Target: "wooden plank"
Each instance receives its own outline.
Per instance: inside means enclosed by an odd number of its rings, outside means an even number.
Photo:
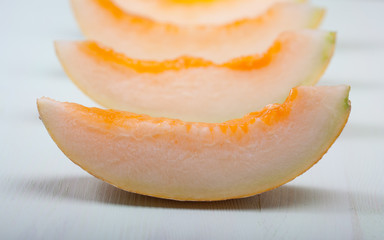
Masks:
[[[384,94],[382,60],[384,56],[384,34],[382,30],[384,1],[314,1],[320,5],[328,6],[329,12],[323,28],[336,30],[340,33],[337,52],[321,84],[351,84],[352,115],[343,134],[325,157],[310,171],[288,184],[275,190],[250,198],[213,203],[188,203],[169,201],[128,193],[117,189],[90,176],[69,161],[57,148],[38,119],[35,103],[35,98],[46,95],[62,100],[75,101],[89,106],[96,105],[85,97],[66,77],[57,61],[52,48],[52,40],[60,38],[68,39],[81,37],[66,1],[39,1],[22,3],[15,1],[2,2],[0,10],[5,20],[0,25],[6,32],[0,40],[3,46],[0,73],[0,207],[1,214],[0,239],[6,239],[321,239],[382,239],[384,235],[384,178],[382,171],[384,164]]]

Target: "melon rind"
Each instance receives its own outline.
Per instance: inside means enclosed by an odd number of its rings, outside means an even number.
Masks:
[[[220,124],[208,123],[193,123],[170,119],[156,118],[124,112],[83,107],[72,103],[62,103],[46,98],[38,99],[38,107],[41,118],[51,136],[62,151],[75,163],[91,174],[119,188],[132,192],[163,198],[190,201],[211,201],[247,197],[275,188],[290,181],[310,168],[324,155],[339,135],[347,122],[350,111],[350,104],[348,98],[350,86],[318,87],[301,86],[295,89],[284,104],[267,106],[261,113],[254,113],[239,119]]]

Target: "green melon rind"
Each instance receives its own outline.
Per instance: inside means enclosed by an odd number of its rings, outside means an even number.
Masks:
[[[306,27],[310,28],[315,29],[319,27],[321,25],[322,21],[323,20],[326,13],[326,10],[323,8],[317,7],[312,11],[311,18],[309,19],[308,26]]]
[[[325,35],[324,39],[323,46],[319,48],[319,54],[318,63],[314,64],[314,66],[318,66],[317,67],[309,72],[309,76],[308,76],[299,84],[302,85],[311,86],[317,84],[323,74],[325,73],[334,54],[336,43],[337,33],[335,32],[330,32]]]

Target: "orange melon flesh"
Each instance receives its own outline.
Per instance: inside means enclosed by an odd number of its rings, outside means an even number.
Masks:
[[[299,85],[314,85],[324,72],[333,54],[335,43],[335,34],[330,32],[311,30],[300,30],[281,34],[270,49],[266,53],[236,58],[222,64],[216,64],[208,60],[190,57],[183,57],[172,60],[162,61],[144,61],[130,58],[91,41],[83,42],[56,42],[57,54],[65,70],[76,85],[95,101],[106,107],[133,112],[148,114],[157,117],[177,118],[185,121],[208,122],[221,122],[235,118],[239,118],[250,112],[259,110],[269,103],[282,103],[288,95],[290,89]]]
[[[241,56],[264,52],[273,42],[279,33],[286,30],[317,27],[323,16],[324,10],[304,4],[294,3],[281,3],[275,5],[262,15],[252,19],[246,19],[218,26],[181,26],[173,24],[155,22],[147,18],[131,14],[120,9],[110,0],[71,0],[74,13],[81,29],[88,38],[99,42],[131,57],[136,59],[155,60],[173,59],[185,55],[199,57],[219,63]]]
[[[215,25],[233,22],[240,19],[251,18],[261,15],[276,3],[289,2],[287,3],[298,2],[307,2],[302,0],[218,0],[112,0],[117,6],[123,10],[137,15],[144,16],[158,22],[164,22],[182,25],[208,25]]]
[[[37,102],[40,116],[52,138],[67,157],[91,174],[119,188],[132,192],[163,198],[180,200],[201,201],[221,200],[251,196],[277,187],[292,180],[315,164],[326,152],[341,132],[347,121],[350,111],[350,104],[348,98],[349,86],[316,86],[302,86],[292,90],[285,103],[268,105],[262,111],[249,114],[240,119],[236,119],[221,123],[196,123],[164,118],[156,118],[127,112],[86,107],[72,103],[62,103],[46,98],[40,98]]]

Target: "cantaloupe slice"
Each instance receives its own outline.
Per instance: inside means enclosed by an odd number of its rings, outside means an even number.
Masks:
[[[286,3],[276,4],[265,13],[257,18],[240,20],[230,24],[215,26],[181,26],[164,23],[159,23],[146,18],[130,14],[121,10],[109,0],[71,0],[76,18],[83,32],[89,39],[98,41],[112,48],[133,58],[152,60],[172,59],[185,55],[200,57],[220,63],[236,57],[265,51],[271,44],[278,34],[285,30],[317,27],[323,17],[324,9],[312,7],[306,4],[292,3]]]
[[[305,86],[293,89],[284,104],[267,105],[261,112],[255,112],[238,119],[222,123],[195,123],[163,118],[152,118],[146,115],[139,115],[127,112],[89,108],[73,103],[62,103],[46,98],[38,99],[38,107],[41,118],[51,136],[67,157],[91,174],[115,186],[128,191],[164,198],[197,201],[230,199],[249,196],[272,189],[292,180],[315,164],[325,153],[341,132],[348,118],[350,111],[350,104],[348,98],[349,86],[337,86],[333,87],[321,86],[315,87]]]
[[[181,25],[214,25],[228,23],[247,18],[254,18],[264,13],[276,3],[289,2],[306,2],[306,0],[112,0],[118,7],[133,14],[146,17],[156,21],[176,24]]]
[[[333,53],[335,42],[335,34],[330,32],[311,30],[299,30],[299,31],[283,33],[266,53],[234,59],[223,64],[216,64],[206,60],[187,57],[161,62],[132,59],[117,53],[94,42],[57,42],[56,47],[59,59],[74,83],[95,101],[109,108],[147,114],[157,117],[177,118],[185,121],[220,122],[241,117],[250,112],[259,110],[269,103],[282,103],[288,95],[290,89],[299,85],[314,85],[323,73]]]

